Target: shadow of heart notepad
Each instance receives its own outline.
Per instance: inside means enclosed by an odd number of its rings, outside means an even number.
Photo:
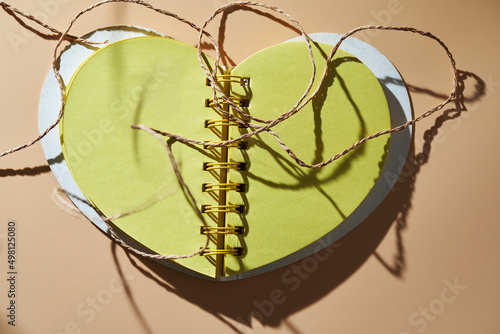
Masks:
[[[212,90],[200,68],[196,49],[178,41],[162,37],[140,37],[113,43],[97,51],[83,63],[73,76],[66,90],[66,105],[60,130],[64,156],[73,177],[88,201],[107,217],[132,211],[130,215],[112,221],[120,232],[152,252],[160,254],[191,254],[205,244],[206,234],[211,238],[209,249],[202,255],[174,261],[180,266],[209,277],[225,277],[245,273],[275,262],[300,250],[334,230],[360,205],[379,178],[389,146],[389,137],[380,137],[368,142],[331,164],[319,169],[300,168],[270,133],[264,132],[224,148],[196,146],[164,138],[170,146],[183,178],[212,229],[204,229],[174,174],[164,147],[148,133],[131,129],[130,124],[141,124],[196,140],[213,142],[234,138],[251,131],[234,123],[213,107]],[[391,122],[385,94],[378,80],[364,64],[347,52],[338,50],[321,91],[305,108],[273,129],[294,153],[308,164],[315,164],[327,159],[368,135],[390,128]],[[312,67],[306,42],[290,42],[273,46],[251,56],[233,69],[220,69],[220,85],[231,99],[254,117],[270,120],[291,109],[303,94],[310,82]],[[313,91],[317,86],[332,46],[315,42],[313,49],[318,72]],[[205,63],[210,69],[214,62],[204,55]],[[230,113],[237,113],[224,104]]]

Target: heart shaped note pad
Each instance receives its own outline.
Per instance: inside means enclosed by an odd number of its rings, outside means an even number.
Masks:
[[[72,177],[91,206],[108,217],[124,212],[134,213],[112,221],[121,235],[143,249],[160,254],[190,254],[204,246],[208,232],[211,242],[204,254],[168,262],[174,267],[197,276],[224,279],[247,277],[282,266],[314,252],[332,242],[324,238],[340,228],[365,200],[381,175],[389,150],[390,136],[383,136],[370,141],[325,167],[314,169],[300,167],[279,145],[274,137],[264,132],[223,148],[197,146],[163,138],[170,146],[184,180],[211,228],[204,229],[174,173],[164,147],[149,133],[131,129],[131,124],[138,124],[202,141],[216,142],[237,137],[251,131],[228,119],[214,108],[212,89],[200,67],[196,48],[172,39],[158,36],[147,36],[125,39],[105,46],[88,57],[74,73],[66,88],[64,117],[59,128],[63,155]],[[320,93],[306,107],[286,121],[272,128],[300,159],[311,164],[326,160],[366,136],[391,127],[391,116],[386,95],[378,79],[366,65],[350,53],[338,49]],[[219,69],[219,85],[232,100],[254,117],[270,121],[293,107],[305,91],[310,81],[312,70],[307,44],[301,41],[292,41],[267,48],[249,57],[236,67]],[[317,87],[332,45],[313,42],[313,55],[319,70],[312,89]],[[212,69],[214,62],[204,54],[205,65]]]

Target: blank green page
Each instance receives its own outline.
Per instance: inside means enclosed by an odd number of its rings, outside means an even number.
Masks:
[[[130,124],[139,124],[203,141],[219,141],[222,128],[206,128],[205,122],[223,118],[205,101],[213,95],[199,66],[196,49],[183,43],[163,37],[141,37],[114,43],[99,50],[88,59],[75,74],[66,91],[66,105],[61,130],[64,157],[75,180],[90,203],[109,217],[123,212],[137,211],[130,215],[113,221],[120,231],[152,251],[161,254],[190,254],[203,246],[206,238],[200,231],[201,224],[174,175],[164,147],[148,133],[131,129]],[[245,184],[244,192],[227,190],[227,205],[242,205],[242,213],[225,213],[225,226],[244,226],[243,235],[225,235],[227,248],[242,247],[242,255],[225,255],[227,276],[245,272],[269,264],[310,244],[336,227],[361,203],[380,175],[388,145],[388,137],[381,137],[369,142],[324,168],[314,169],[299,167],[268,132],[248,139],[246,148],[229,148],[229,162],[246,162],[245,170],[228,169],[228,183]],[[339,49],[320,94],[300,112],[273,129],[288,146],[307,163],[316,163],[327,159],[365,136],[390,127],[389,111],[381,86],[369,69],[350,54]],[[248,100],[247,110],[251,115],[269,120],[290,109],[304,92],[311,78],[311,66],[305,42],[295,42],[276,45],[251,56],[232,70],[230,74],[251,79],[248,87],[233,82],[229,88],[232,96]],[[203,171],[203,163],[220,161],[220,150],[169,141],[183,177],[199,205],[216,203],[220,193],[203,191],[202,184],[212,184],[222,171]],[[196,256],[174,262],[181,266],[210,277],[215,277],[215,256]],[[314,53],[320,78],[330,46],[319,44],[314,46]],[[250,129],[229,126],[229,136],[234,138]],[[208,223],[215,226],[218,220],[213,214],[205,214]],[[211,236],[210,249],[217,248],[217,236]],[[213,66],[213,61],[205,57],[207,66]]]

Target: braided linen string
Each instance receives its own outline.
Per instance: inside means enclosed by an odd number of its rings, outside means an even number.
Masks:
[[[317,89],[311,93],[316,74],[316,67],[309,38],[300,24],[288,14],[279,8],[261,3],[248,1],[235,2],[224,6],[216,10],[205,22],[201,28],[177,15],[155,7],[141,0],[104,0],[89,7],[79,13],[73,18],[65,31],[61,33],[55,29],[44,24],[29,14],[25,14],[1,1],[0,4],[5,10],[16,13],[43,26],[60,36],[54,51],[52,65],[61,93],[61,107],[56,122],[44,131],[39,137],[28,143],[1,153],[1,157],[29,147],[40,140],[59,124],[64,112],[64,94],[65,86],[57,67],[58,50],[63,41],[69,38],[82,43],[90,42],[69,35],[69,31],[79,17],[104,4],[121,2],[137,4],[145,7],[163,15],[170,16],[188,25],[199,32],[199,38],[197,48],[201,68],[211,83],[214,99],[214,103],[217,110],[239,123],[255,130],[236,138],[227,141],[215,143],[186,138],[176,134],[165,132],[142,125],[132,125],[132,128],[144,131],[154,136],[165,146],[179,183],[186,193],[199,219],[207,226],[206,222],[188,187],[183,180],[169,146],[159,135],[169,137],[184,143],[217,147],[225,146],[255,135],[264,131],[275,137],[281,147],[301,166],[311,168],[320,168],[326,166],[365,142],[383,135],[403,130],[410,126],[440,110],[448,103],[456,99],[458,82],[458,74],[454,58],[446,45],[438,38],[431,33],[408,27],[376,26],[362,26],[345,33],[331,52],[327,60],[326,66]],[[364,138],[324,162],[313,165],[308,164],[298,158],[290,148],[279,138],[278,134],[270,129],[293,116],[306,106],[319,92],[325,80],[334,55],[343,41],[348,37],[360,31],[370,29],[404,31],[418,34],[433,39],[443,47],[450,59],[454,74],[453,89],[449,96],[446,100],[414,119],[394,128],[382,131]],[[266,8],[283,15],[295,25],[304,37],[307,44],[312,66],[312,74],[310,82],[306,90],[297,103],[288,111],[273,120],[264,120],[253,117],[232,102],[216,84],[216,72],[220,59],[220,51],[217,43],[205,29],[210,22],[218,15],[235,6],[253,6]],[[186,255],[164,255],[145,253],[125,243],[116,233],[111,223],[112,220],[131,215],[139,210],[134,210],[109,217],[102,216],[109,229],[112,236],[121,246],[141,256],[158,260],[188,258],[199,254],[208,247],[209,240],[208,236],[204,247],[194,253]],[[203,36],[208,37],[215,48],[216,56],[214,69],[211,73],[202,62],[201,41]],[[261,124],[257,124],[233,115],[224,110],[218,100],[217,93],[242,116]]]

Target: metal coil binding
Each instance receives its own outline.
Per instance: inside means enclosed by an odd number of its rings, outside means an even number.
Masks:
[[[203,234],[227,234],[240,235],[244,234],[244,227],[242,226],[219,227],[202,226],[201,225],[200,233]]]
[[[214,261],[216,268],[216,276],[225,276],[225,268],[226,256],[243,256],[243,248],[239,247],[232,248],[227,245],[226,237],[231,235],[242,236],[244,232],[243,226],[226,226],[227,215],[236,214],[244,214],[246,209],[244,204],[233,204],[228,201],[228,192],[235,192],[242,193],[247,191],[247,184],[230,182],[228,173],[232,170],[237,171],[247,171],[247,163],[230,161],[229,154],[229,149],[247,149],[248,144],[245,140],[221,146],[204,145],[205,149],[217,150],[218,161],[204,162],[202,168],[216,178],[216,183],[202,183],[202,192],[210,193],[217,202],[213,204],[205,204],[201,206],[201,212],[208,215],[217,222],[217,226],[201,227],[200,234],[213,235],[212,241],[216,244],[216,249],[206,249],[200,254],[206,257],[210,257],[209,261]],[[228,74],[217,76],[216,81],[221,87],[231,103],[235,104],[241,107],[248,107],[251,102],[247,99],[231,95],[231,84],[239,84],[245,87],[249,87],[251,79]],[[221,142],[229,140],[229,127],[243,127],[238,123],[232,120],[228,116],[223,114],[221,119],[204,120],[204,127],[211,130],[220,137]],[[220,97],[205,99],[205,106],[209,108],[214,107],[216,103],[222,106],[229,113],[231,105]],[[212,84],[207,78],[207,86]]]

